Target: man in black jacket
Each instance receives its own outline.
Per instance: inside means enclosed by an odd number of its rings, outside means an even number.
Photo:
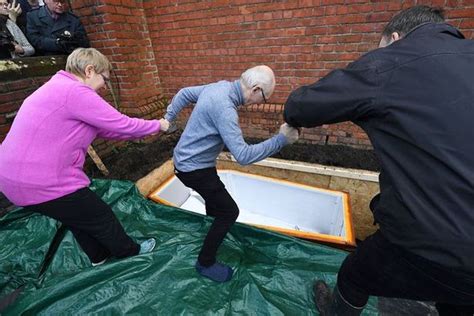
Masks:
[[[294,90],[287,100],[284,113],[285,121],[295,127],[312,127],[344,121],[352,121],[366,131],[381,163],[380,192],[372,201],[370,207],[381,229],[360,244],[355,252],[347,256],[340,269],[335,290],[331,291],[323,281],[317,281],[314,286],[316,306],[322,315],[360,315],[370,295],[411,299],[435,302],[440,315],[472,315],[474,311],[474,90],[474,41],[467,40],[457,29],[445,23],[441,10],[425,6],[416,6],[403,11],[394,17],[383,31],[380,48],[365,55],[344,69],[335,70],[316,83]]]
[[[66,0],[45,0],[45,5],[27,13],[27,37],[40,55],[69,54],[76,48],[81,47],[89,47],[89,42],[86,35],[86,32],[78,17],[67,11],[68,4]]]

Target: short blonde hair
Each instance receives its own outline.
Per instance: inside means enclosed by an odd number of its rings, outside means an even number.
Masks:
[[[85,69],[88,65],[92,65],[96,73],[100,74],[106,71],[110,71],[112,69],[112,65],[105,55],[104,55],[96,49],[92,48],[76,48],[68,57],[66,63],[66,71],[73,74],[81,77],[81,78],[85,76]]]

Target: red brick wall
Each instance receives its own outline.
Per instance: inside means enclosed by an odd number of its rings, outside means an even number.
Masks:
[[[74,13],[80,17],[93,47],[98,49],[107,56],[114,66],[114,71],[111,75],[112,82],[117,101],[117,105],[113,101],[110,94],[107,99],[123,113],[130,116],[150,119],[161,117],[165,108],[158,71],[151,42],[144,10],[140,1],[130,0],[72,0]],[[122,146],[124,142],[96,140],[94,146],[99,154],[104,155],[111,151],[116,146]]]
[[[162,97],[160,81],[154,55],[143,7],[140,1],[128,0],[74,0],[73,4],[75,13],[80,16],[93,46],[109,57],[115,69],[112,79],[116,84],[116,92],[120,97],[120,110],[128,115],[144,117],[150,117],[159,115],[163,107],[159,101]]]
[[[241,123],[247,136],[267,137],[274,133],[281,122],[281,105],[291,91],[301,85],[312,83],[335,67],[342,67],[378,45],[380,31],[392,16],[401,9],[416,4],[427,4],[445,7],[449,22],[461,29],[467,37],[472,39],[474,35],[474,0],[422,1],[363,1],[359,0],[271,1],[244,0],[236,1],[168,1],[144,0],[144,6],[164,96],[172,97],[181,87],[207,83],[222,79],[236,79],[245,68],[259,64],[266,64],[274,68],[277,78],[277,89],[271,101],[278,105],[271,107],[255,106],[241,113]],[[346,144],[361,147],[370,147],[370,143],[362,130],[350,123],[342,123],[303,131],[302,140],[315,143]]]
[[[376,47],[380,31],[393,14],[403,8],[419,3],[445,6],[450,23],[460,28],[469,39],[474,37],[474,0],[418,1],[372,1],[348,0],[287,1],[275,2],[256,0],[220,1],[205,2],[196,0],[180,1],[148,0],[141,1],[125,0],[73,0],[73,11],[80,17],[87,30],[92,46],[98,48],[108,56],[115,68],[113,79],[115,93],[118,97],[119,110],[128,115],[149,118],[162,116],[165,106],[164,100],[169,99],[182,87],[207,83],[222,79],[235,79],[248,67],[264,63],[272,67],[277,75],[277,89],[271,101],[276,104],[244,108],[241,114],[241,122],[245,136],[265,138],[275,133],[282,122],[282,104],[292,90],[301,85],[311,83],[336,67],[342,67],[365,52]],[[24,98],[49,77],[43,74],[18,80],[0,82],[0,143],[5,136],[14,114]],[[370,143],[362,130],[349,123],[341,123],[303,131],[302,141],[370,147]],[[115,144],[101,141],[95,143],[100,152],[110,151]]]

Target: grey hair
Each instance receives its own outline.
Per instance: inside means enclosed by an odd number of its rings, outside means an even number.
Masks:
[[[264,91],[265,95],[269,96],[273,89],[275,84],[275,79],[273,71],[269,67],[264,65],[259,65],[261,66],[256,66],[249,69],[242,73],[241,78],[240,77],[241,82],[246,88],[251,89],[257,86],[261,88]]]

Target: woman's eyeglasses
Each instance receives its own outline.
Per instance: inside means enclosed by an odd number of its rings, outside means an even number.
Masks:
[[[106,84],[109,84],[110,82],[110,78],[107,77],[102,74],[99,74],[103,79]]]

